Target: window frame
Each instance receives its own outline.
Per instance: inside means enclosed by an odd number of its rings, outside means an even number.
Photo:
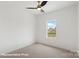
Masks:
[[[46,37],[47,39],[53,39],[57,37],[52,37],[50,38],[48,37],[48,22],[49,20],[46,21]],[[56,19],[52,19],[53,21],[56,21]],[[57,27],[57,22],[56,22],[56,27]],[[57,28],[56,28],[57,29]],[[57,34],[57,33],[56,34]],[[57,35],[56,35],[57,36]]]

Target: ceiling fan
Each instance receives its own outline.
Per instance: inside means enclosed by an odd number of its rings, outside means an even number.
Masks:
[[[35,7],[28,7],[25,9],[35,9],[39,10],[44,13],[46,12],[41,8],[46,5],[47,1],[37,1],[38,5]]]

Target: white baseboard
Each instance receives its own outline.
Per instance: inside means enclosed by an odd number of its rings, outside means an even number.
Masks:
[[[5,54],[13,51],[21,48],[29,46],[30,45],[35,43],[33,42],[32,42],[28,44],[24,43],[20,44],[18,44],[16,49],[16,46],[14,46],[11,48],[7,49],[4,51],[0,52],[0,54]]]
[[[75,50],[70,50],[63,48],[51,45],[39,42],[35,42],[41,44],[52,47],[64,50],[69,52],[73,52],[71,53],[75,54],[78,52]]]

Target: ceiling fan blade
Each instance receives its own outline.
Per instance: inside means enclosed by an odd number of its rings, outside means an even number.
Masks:
[[[43,10],[43,9],[39,10],[46,15],[48,14]]]
[[[47,1],[43,1],[40,6],[43,7],[45,4],[46,6]]]
[[[28,7],[25,9],[38,9],[35,7]]]
[[[40,11],[44,13],[45,13],[45,12],[42,8]]]

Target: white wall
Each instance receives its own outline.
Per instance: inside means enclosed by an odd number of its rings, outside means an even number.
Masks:
[[[78,43],[77,41],[78,45],[77,44],[78,47],[78,54],[79,52],[79,1],[78,4]]]
[[[37,38],[37,42],[39,42],[53,46],[54,46],[66,49],[72,51],[76,51],[77,49],[77,6],[75,5],[73,6],[67,7],[60,10],[59,10],[52,12],[47,15],[38,15],[38,19],[37,22],[38,26],[37,27],[37,33],[36,36],[37,34],[36,40]],[[46,24],[48,20],[52,20],[50,19],[56,19],[57,23],[57,28],[56,33],[57,31],[56,39],[48,40],[46,37]]]
[[[32,15],[26,12],[26,9],[25,9],[23,4],[21,3],[7,2],[0,2],[0,53],[1,53],[5,52],[3,53],[7,52],[17,49],[21,47],[27,46],[33,43],[34,43],[35,35],[35,17]]]

